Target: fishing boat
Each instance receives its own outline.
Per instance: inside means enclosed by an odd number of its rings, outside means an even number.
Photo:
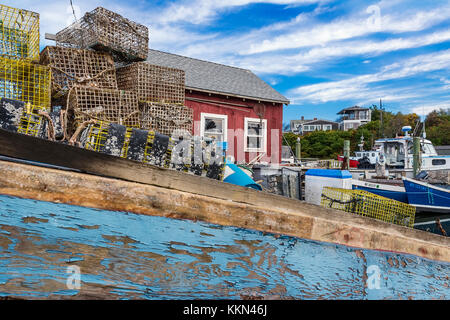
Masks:
[[[401,129],[405,135],[393,138],[387,138],[377,139],[374,143],[372,150],[366,151],[362,150],[363,139],[359,145],[361,150],[355,152],[355,156],[349,157],[349,165],[351,169],[374,169],[378,160],[383,156],[386,169],[399,172],[405,172],[407,177],[412,177],[413,173],[413,141],[414,137],[409,134],[411,126],[406,126]],[[450,170],[450,155],[438,155],[432,142],[426,139],[426,133],[420,139],[420,171],[446,171]],[[343,161],[343,156],[338,156],[338,161]]]
[[[374,169],[377,162],[379,158],[379,151],[373,150],[364,150],[364,136],[361,136],[360,142],[358,145],[360,149],[359,151],[355,151],[354,156],[349,156],[349,168],[370,169]],[[343,162],[344,160],[344,156],[338,156],[338,161]]]
[[[399,201],[404,203],[408,203],[408,200],[405,188],[401,181],[391,181],[387,180],[382,182],[383,183],[377,182],[368,181],[352,179],[352,190],[364,190],[387,198]]]
[[[450,213],[450,189],[430,184],[426,182],[421,181],[408,178],[404,177],[403,181],[407,196],[409,204],[415,206],[418,212],[431,212]]]
[[[405,132],[404,136],[393,138],[385,138],[376,140],[374,144],[374,150],[384,154],[387,169],[401,169],[410,172],[413,170],[413,137],[408,134],[408,130],[412,127],[407,126],[401,130]],[[424,137],[420,137],[420,170],[426,171],[445,170],[450,170],[450,156],[446,155],[438,155],[431,141],[426,139],[424,133]]]

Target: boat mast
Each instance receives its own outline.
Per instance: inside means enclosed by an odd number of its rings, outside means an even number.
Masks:
[[[384,134],[383,121],[383,112],[382,101],[380,97],[380,132],[381,130],[380,135],[383,139],[384,138]]]
[[[426,116],[424,113],[423,118],[424,116],[423,123],[423,133],[422,135],[425,140],[426,138],[425,124],[426,120]]]

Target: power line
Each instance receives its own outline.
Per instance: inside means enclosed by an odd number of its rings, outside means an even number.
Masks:
[[[76,22],[78,20],[76,16],[72,1],[73,0],[70,0],[70,4],[72,9],[72,11]]]

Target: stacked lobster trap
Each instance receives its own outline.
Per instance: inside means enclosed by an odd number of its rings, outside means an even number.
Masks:
[[[43,138],[53,138],[54,131],[49,123],[51,73],[49,68],[35,63],[39,57],[39,13],[14,8],[0,4],[0,114],[0,128],[11,131]]]
[[[80,19],[56,34],[56,41],[58,46],[67,47],[88,49],[88,48],[111,53],[115,60],[119,62],[126,61],[139,61],[147,59],[148,52],[149,36],[148,27],[129,20],[116,13],[101,7],[99,7],[94,10],[87,13]]]
[[[202,176],[217,180],[222,180],[224,175],[224,154],[221,145],[210,143],[199,137],[194,137],[186,139],[181,137],[177,139],[152,130],[143,130],[105,121],[96,121],[94,120],[78,133],[80,135],[76,139],[79,146],[86,149],[144,163],[184,172],[195,175]]]
[[[39,14],[34,12],[14,8],[3,5],[0,5],[0,42],[2,45],[0,48],[0,56],[8,56],[16,59],[39,60]]]
[[[76,85],[81,85],[90,87],[112,89],[117,89],[117,85],[114,62],[112,58],[109,54],[90,50],[71,48],[65,48],[53,46],[48,46],[41,52],[40,59],[41,64],[49,66],[52,72],[52,79],[51,88],[53,101],[67,96],[69,90]]]
[[[153,65],[143,62],[148,56],[148,28],[101,7],[87,13],[78,21],[56,34],[56,46],[48,46],[39,54],[39,14],[0,5],[0,33],[2,44],[0,58],[0,128],[75,145],[82,148],[148,164],[155,165],[221,180],[224,172],[224,153],[220,146],[192,135],[193,123],[193,111],[185,105],[185,74],[183,70]]]
[[[172,135],[176,131],[182,130],[186,133],[192,134],[193,124],[193,112],[191,108],[184,106],[185,98],[185,71],[178,69],[154,65],[143,62],[137,62],[117,69],[117,80],[119,89],[131,90],[137,93],[139,101],[139,105],[141,117],[141,129],[154,130],[167,135]]]

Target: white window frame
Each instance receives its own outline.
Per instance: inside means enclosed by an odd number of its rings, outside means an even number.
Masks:
[[[324,124],[323,127],[323,131],[331,131],[332,129],[332,125],[330,124]]]
[[[223,131],[224,141],[222,142],[227,142],[228,126],[228,117],[227,115],[219,114],[205,113],[201,113],[201,117],[200,132],[201,137],[205,137],[205,119],[208,118],[215,118],[224,120],[223,127]]]
[[[247,152],[267,152],[267,119],[262,119],[263,127],[263,146],[260,148],[248,148],[247,144],[248,136],[248,123],[251,122],[258,122],[262,121],[258,118],[249,118],[245,117],[244,120],[244,151]]]

